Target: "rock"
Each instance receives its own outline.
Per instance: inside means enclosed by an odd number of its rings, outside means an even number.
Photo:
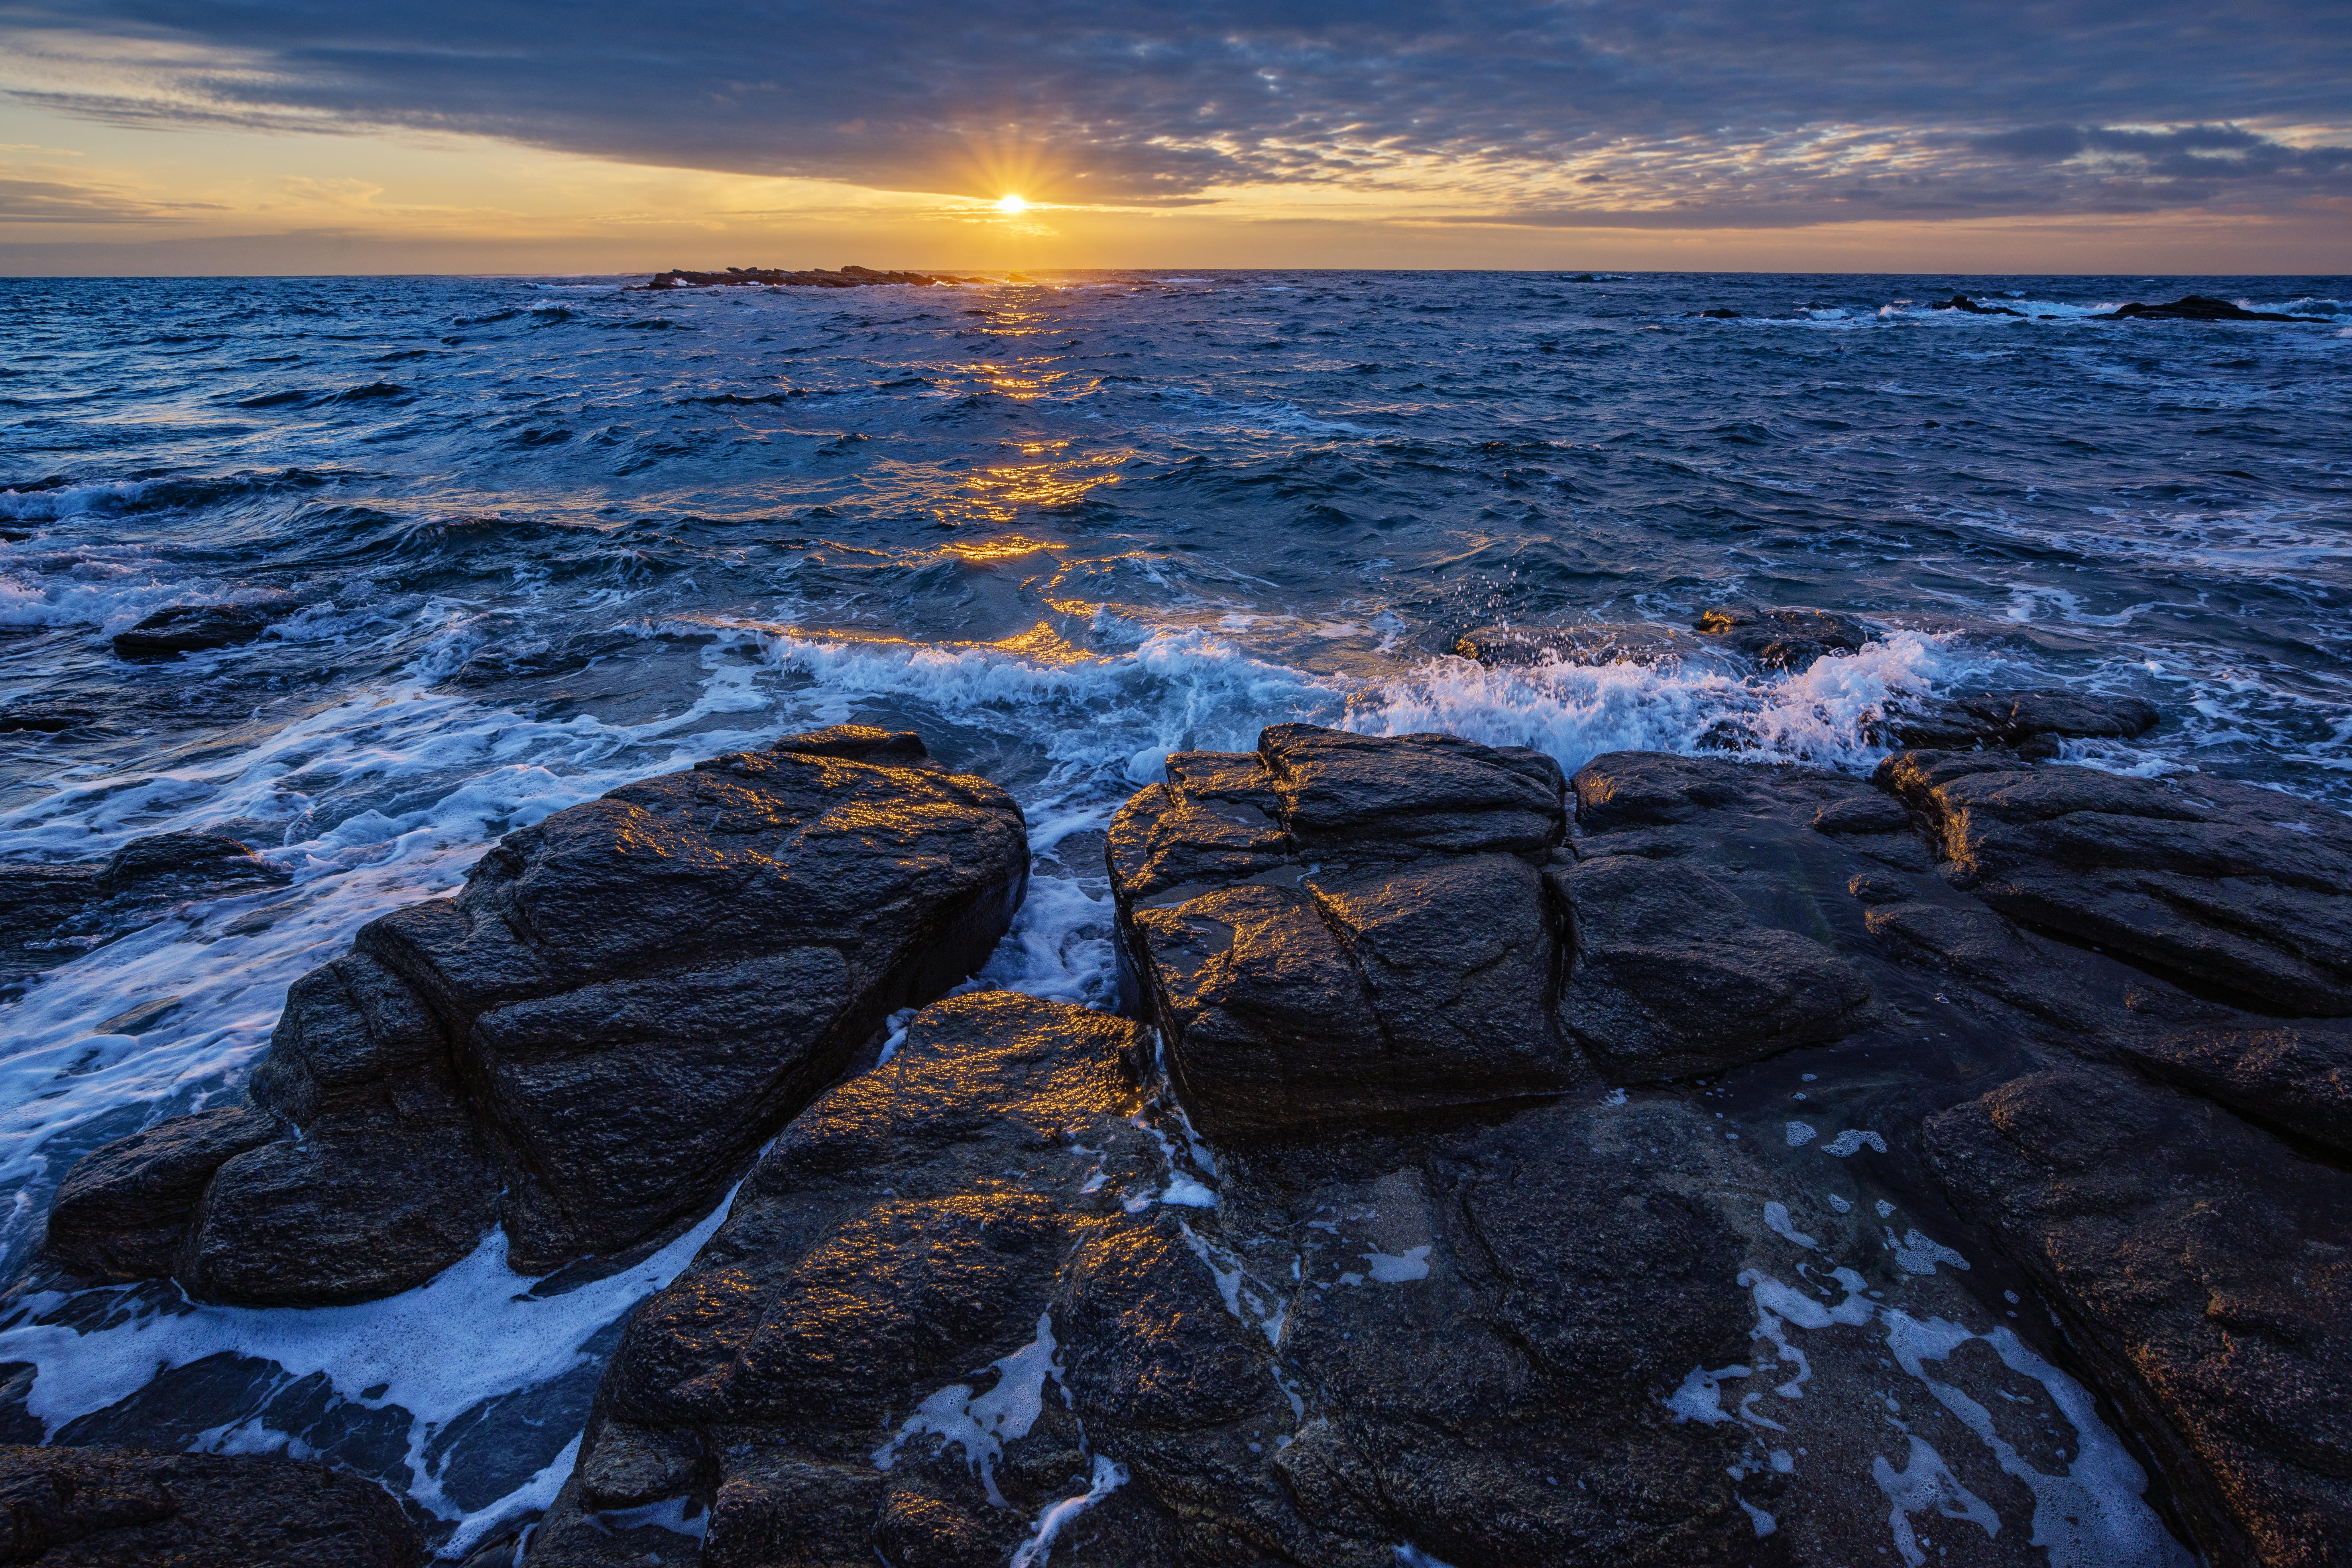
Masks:
[[[0,983],[17,981],[79,955],[84,948],[58,942],[59,931],[96,901],[96,868],[89,866],[0,865]]]
[[[835,269],[814,268],[796,271],[781,269],[730,268],[719,272],[701,272],[675,268],[656,274],[642,288],[666,289],[685,287],[743,286],[847,288],[881,285],[929,286],[986,283],[991,279],[970,277],[877,270],[853,265]]]
[[[1831,652],[1857,652],[1870,638],[1870,633],[1858,618],[1825,611],[1747,605],[1720,607],[1705,611],[1694,624],[1697,631],[1764,668],[1800,672]]]
[[[1188,752],[1170,757],[1167,784],[1144,790],[1117,817],[1107,845],[1132,991],[1162,1032],[1172,1073],[1200,1124],[1216,1136],[1248,1136],[1337,1117],[1357,1118],[1561,1089],[1578,1079],[1549,1021],[1555,940],[1539,876],[1529,860],[1560,839],[1566,816],[1558,766],[1542,754],[1432,734],[1375,739],[1296,724],[1265,729],[1257,754]],[[1288,1044],[1303,1029],[1318,1033],[1318,1049],[1300,1052]]]
[[[466,1255],[495,1219],[507,1230],[510,1266],[529,1273],[655,1241],[706,1211],[765,1139],[840,1071],[892,1011],[932,997],[978,968],[1007,927],[1026,880],[1026,839],[1018,808],[992,784],[937,768],[907,736],[837,728],[622,788],[508,837],[478,863],[460,894],[398,910],[362,929],[351,952],[297,982],[250,1096],[302,1133],[235,1154],[214,1172],[173,1267],[184,1286],[204,1298],[273,1305],[368,1299],[412,1287]]]
[[[1482,628],[1461,635],[1451,651],[1487,666],[1560,662],[1580,665],[1682,663],[1687,661],[1708,662],[1721,652],[1718,645],[1679,628],[1645,623],[1629,623],[1546,629],[1501,626]]]
[[[2018,921],[2119,953],[2188,987],[2210,987],[2271,1014],[2293,1016],[2352,1015],[2352,820],[2276,792],[2202,777],[2138,779],[2069,766],[2034,768],[2000,753],[1914,752],[1888,758],[1878,776],[1933,825],[1952,875],[1987,905]]]
[[[1892,708],[1869,731],[1874,743],[1926,748],[2015,747],[2047,737],[2134,739],[2158,725],[2160,715],[2153,706],[2138,699],[2047,689],[1969,692],[1918,713]],[[2046,747],[2042,754],[2055,756],[2055,747]]]
[[[1652,1157],[1654,1143],[1723,1147],[1687,1109],[1547,1110],[1427,1137],[1292,1150],[1225,1175],[1216,1202],[1170,1159],[1135,1077],[1150,1044],[1131,1023],[1002,992],[962,996],[923,1010],[891,1062],[831,1089],[786,1131],[696,1263],[636,1314],[609,1369],[579,1468],[529,1550],[531,1568],[677,1559],[614,1513],[660,1494],[709,1521],[701,1563],[766,1563],[783,1541],[807,1563],[1004,1563],[1058,1507],[1081,1559],[1146,1568],[1282,1563],[1388,1568],[1402,1540],[1463,1563],[1745,1563],[1757,1537],[1724,1469],[1736,1436],[1673,1415],[1663,1402],[1691,1367],[1745,1354],[1751,1322],[1738,1295],[1703,1287],[1737,1270],[1741,1244],[1699,1192],[1718,1169]]]
[[[239,1106],[173,1118],[137,1134],[103,1145],[74,1164],[58,1191],[48,1222],[47,1251],[74,1273],[94,1282],[119,1282],[156,1277],[168,1273],[206,1184],[222,1163],[284,1134],[274,1115]]]
[[[2089,320],[2116,320],[2124,319],[2197,321],[2325,321],[2326,318],[2249,310],[2231,302],[2208,297],[2191,295],[2166,304],[2128,303],[2112,311],[2092,315]]]
[[[1909,832],[1908,815],[1861,784],[1828,775],[1637,752],[1599,757],[1575,776],[1579,827],[1572,865],[1544,873],[1573,940],[1558,1016],[1569,1035],[1604,1063],[1612,1081],[1654,1081],[1715,1070],[1849,1033],[1862,1023],[1873,992],[1867,980],[1831,945],[1801,905],[1845,890],[1856,864],[1832,839],[1794,829],[1828,821],[1851,832]],[[1710,820],[1720,814],[1745,843],[1754,841],[1777,806],[1784,853],[1726,858]]]
[[[2128,1040],[2124,1047],[2132,1060],[2146,1071],[2234,1109],[2246,1117],[2280,1128],[2345,1154],[2352,1154],[2352,1034],[2341,1026],[2310,1026],[2185,1030]]]
[[[2113,1071],[2074,1069],[2025,1076],[1928,1121],[1922,1140],[1927,1162],[1965,1212],[1988,1228],[2066,1318],[2072,1340],[2138,1430],[2182,1501],[2181,1517],[2212,1563],[2300,1568],[2342,1563],[2352,1530],[2352,1183],[2341,1170],[2308,1163],[2210,1103]]]
[[[146,1453],[121,1449],[0,1447],[0,1561],[42,1563],[47,1568],[415,1568],[426,1559],[424,1541],[392,1498],[373,1483],[311,1463],[270,1457]]]
[[[1696,313],[1702,319],[1718,319],[1722,320],[1741,319],[1742,313],[1729,308],[1709,308]]]
[[[162,918],[177,903],[200,897],[232,896],[290,880],[290,874],[257,858],[236,839],[212,833],[176,832],[130,840],[101,864],[0,866],[0,981],[20,979],[62,963]]]
[[[290,606],[242,604],[177,605],[157,611],[111,639],[117,654],[126,658],[167,658],[183,652],[205,650],[253,641]]]
[[[130,894],[158,900],[218,893],[233,887],[282,884],[291,879],[289,872],[258,858],[240,840],[217,834],[184,831],[134,838],[114,852],[98,871],[97,889],[105,896]]]
[[[1967,313],[1997,315],[2022,319],[2025,313],[2004,307],[1980,305],[1963,294],[1955,293],[1948,300],[1934,302],[1932,308],[1938,310],[1956,310]]]

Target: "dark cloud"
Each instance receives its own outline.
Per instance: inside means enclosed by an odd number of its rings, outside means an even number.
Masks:
[[[821,176],[891,188],[1129,202],[1176,201],[1227,182],[1427,180],[1440,160],[1473,206],[1523,207],[1528,183],[1557,171],[1559,189],[1606,184],[1623,221],[1675,226],[1697,214],[2128,210],[2217,199],[2275,203],[2343,186],[2352,149],[2298,150],[2242,125],[2340,123],[2352,69],[2352,8],[2266,0],[2224,8],[2182,0],[2048,0],[2028,7],[1972,0],[1935,7],[1864,0],[1532,3],[1528,0],[1207,0],[1181,6],[1131,0],[867,0],[584,1],[562,6],[426,0],[363,6],[339,0],[0,0],[0,21],[54,53],[101,38],[114,59],[143,39],[163,61],[209,49],[219,66],[164,69],[154,92],[46,100],[113,120],[209,119],[264,127],[378,125],[482,133],[630,162],[742,173]]]

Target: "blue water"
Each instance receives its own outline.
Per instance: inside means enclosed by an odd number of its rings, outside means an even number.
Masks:
[[[2140,742],[2072,746],[2075,761],[2147,773],[2197,768],[2352,805],[2352,279],[1338,273],[1073,274],[1042,287],[634,292],[607,279],[0,281],[0,715],[94,714],[63,733],[0,730],[0,858],[76,860],[170,827],[231,831],[295,874],[290,886],[201,905],[60,964],[0,1006],[0,1180],[19,1195],[0,1242],[21,1267],[58,1178],[82,1151],[162,1115],[235,1097],[293,980],[382,910],[451,888],[489,839],[623,782],[809,725],[851,719],[917,726],[950,762],[996,776],[1029,810],[1042,876],[990,979],[1079,1001],[1108,994],[1108,912],[1097,858],[1106,816],[1174,747],[1249,745],[1261,724],[1296,719],[1542,745],[1570,767],[1606,749],[1713,746],[1855,768],[1876,760],[1863,726],[1883,701],[1975,682],[2063,682],[2149,698],[2166,722]],[[105,1355],[0,1324],[0,1356],[41,1363],[32,1407],[56,1436],[316,1447],[384,1478],[444,1521],[481,1520],[552,1489],[612,1320],[647,1282],[562,1310],[517,1305],[490,1258],[446,1289],[500,1350],[458,1371],[415,1348],[417,1303],[301,1320],[175,1309],[132,1292]],[[1485,669],[1448,655],[1467,629],[1663,621],[1735,599],[1821,606],[1869,616],[1883,640],[1801,675],[1616,663]],[[284,612],[261,641],[161,664],[125,664],[107,638],[164,605],[266,602]],[[2312,325],[2100,322],[2093,310],[2196,292],[2327,318]],[[1956,289],[2026,312],[2018,320],[1930,310]],[[152,1001],[172,1005],[135,1035],[107,1026]],[[360,1371],[404,1366],[389,1394]]]

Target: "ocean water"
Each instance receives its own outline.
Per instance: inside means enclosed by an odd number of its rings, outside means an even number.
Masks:
[[[163,1116],[236,1099],[293,981],[383,910],[449,889],[496,837],[623,783],[803,728],[848,720],[919,728],[938,756],[998,780],[1027,809],[1041,874],[982,981],[1106,1005],[1113,993],[1100,829],[1171,749],[1249,746],[1263,724],[1294,720],[1541,746],[1570,768],[1615,748],[1711,749],[1863,770],[1877,707],[1973,683],[2063,684],[2148,698],[2166,722],[2138,742],[2070,745],[2084,765],[2235,777],[2352,806],[2352,279],[1265,273],[1084,274],[981,289],[641,292],[608,279],[12,280],[0,295],[0,858],[86,861],[142,834],[201,827],[239,835],[293,876],[285,887],[197,904],[61,963],[0,1005],[0,1261],[21,1272],[59,1179],[86,1150]],[[21,1297],[0,1323],[0,1361],[34,1368],[24,1408],[49,1439],[317,1452],[386,1480],[459,1552],[553,1495],[619,1317],[689,1258],[698,1235],[591,1288],[535,1295],[494,1246],[408,1297],[308,1314],[192,1307],[167,1286]],[[1881,639],[1794,677],[1712,663],[1476,666],[1448,651],[1468,629],[1664,622],[1745,600],[1860,614]],[[155,664],[119,660],[107,639],[161,606],[265,601],[281,613],[257,642]],[[2194,291],[2326,318],[2310,325],[2100,322],[2095,310]],[[2023,319],[1934,310],[1957,288]],[[60,732],[11,726],[71,710],[91,717]]]

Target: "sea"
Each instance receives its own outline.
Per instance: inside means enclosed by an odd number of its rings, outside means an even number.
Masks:
[[[202,902],[59,961],[0,1002],[0,1269],[22,1282],[59,1180],[89,1148],[167,1116],[236,1101],[294,981],[385,910],[449,891],[498,837],[630,781],[835,721],[918,729],[936,756],[1001,783],[1024,807],[1037,864],[1027,905],[978,982],[1099,1006],[1116,1003],[1102,829],[1175,749],[1249,749],[1262,725],[1290,721],[1540,747],[1570,770],[1614,749],[1700,752],[1866,773],[1884,707],[1987,686],[2062,686],[2147,699],[2165,721],[2137,742],[2069,742],[2064,762],[2147,775],[2200,771],[2352,808],[2352,279],[1211,271],[1075,272],[967,287],[647,290],[608,277],[0,280],[0,860],[92,862],[137,836],[190,828],[240,837],[292,879]],[[602,1363],[630,1308],[685,1266],[719,1212],[658,1254],[584,1287],[542,1290],[508,1268],[498,1239],[426,1286],[384,1302],[304,1310],[198,1306],[166,1284],[70,1292],[24,1282],[0,1307],[0,1439],[316,1455],[374,1477],[408,1501],[446,1555],[494,1554],[567,1475]],[[1817,607],[1862,616],[1876,639],[1798,672],[1606,658],[1486,667],[1454,653],[1465,632],[1690,622],[1729,603]],[[270,629],[245,645],[135,663],[109,639],[162,607],[225,602],[268,607]],[[2096,321],[2102,310],[2196,293],[2318,319],[2288,324]],[[1935,308],[1956,292],[2013,315]]]

